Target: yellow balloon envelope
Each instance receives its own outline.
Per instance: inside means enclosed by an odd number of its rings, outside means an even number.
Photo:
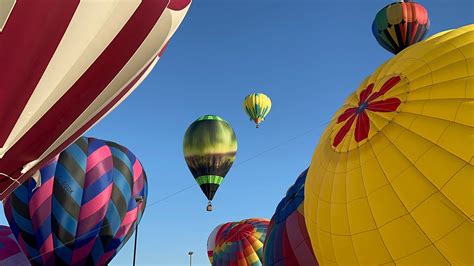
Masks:
[[[305,186],[305,217],[313,248],[320,264],[353,264],[470,265],[474,265],[474,158],[474,24],[440,34],[407,48],[381,66],[350,95],[324,132],[313,156]]]

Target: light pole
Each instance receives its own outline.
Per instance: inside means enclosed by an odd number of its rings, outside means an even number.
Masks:
[[[137,216],[136,221],[135,236],[134,249],[133,262],[133,266],[135,266],[136,258],[137,239],[138,235],[138,230],[139,216],[139,212],[141,208],[141,205],[143,201],[143,197],[141,196],[137,196],[135,199],[135,200],[137,204]]]
[[[189,265],[192,266],[192,259],[193,251],[189,251],[188,253],[189,257]]]

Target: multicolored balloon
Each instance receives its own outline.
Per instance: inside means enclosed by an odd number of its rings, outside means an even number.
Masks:
[[[186,162],[190,170],[196,181],[209,201],[208,207],[208,211],[212,210],[211,202],[217,190],[234,162],[237,150],[237,140],[233,129],[229,123],[218,116],[212,115],[206,115],[199,118],[189,126],[185,134],[183,144],[183,150]]]
[[[250,266],[261,266],[263,257],[263,246],[269,222],[267,219],[256,218],[239,221],[241,222],[229,222],[218,226],[212,233],[207,243],[215,241],[215,246],[209,258],[213,266],[225,266],[229,265]],[[215,230],[218,232],[214,235]],[[215,240],[210,239],[215,237]]]
[[[430,22],[427,10],[422,5],[409,0],[405,0],[403,1],[395,2],[386,6],[377,13],[372,25],[372,31],[374,36],[380,45],[387,50],[395,54],[398,53],[407,47],[420,41],[426,36],[430,26]]]
[[[251,120],[255,122],[257,129],[260,123],[264,121],[265,117],[269,114],[272,104],[270,98],[266,95],[262,93],[253,93],[247,96],[246,96],[243,103],[243,107],[245,111]]]
[[[474,169],[474,118],[474,24],[438,34],[411,47],[384,63],[350,95],[322,135],[311,162],[306,181],[304,210],[306,224],[316,256],[321,264],[364,264],[379,265],[383,264],[428,265],[474,265],[474,221],[474,207],[472,197]]]
[[[0,265],[5,266],[28,266],[31,264],[27,258],[23,253],[17,241],[14,236],[9,227],[0,225]]]
[[[5,214],[12,230],[27,256],[34,264],[47,265],[104,265],[112,259],[134,232],[135,226],[140,220],[145,209],[147,198],[147,178],[140,162],[127,148],[112,142],[91,138],[82,137],[54,158],[40,170],[41,178],[41,187],[34,189],[36,185],[32,179],[19,187],[9,196],[4,204]],[[139,197],[143,199],[143,203],[135,202]]]
[[[264,259],[265,265],[272,266],[294,266],[319,265],[313,252],[310,239],[306,229],[304,217],[304,185],[308,169],[306,169],[297,179],[294,185],[290,187],[285,197],[280,202],[269,224],[264,246]]]
[[[50,1],[0,1],[0,62],[0,120],[2,124],[0,131],[0,200],[2,200],[39,168],[72,143],[122,101],[138,86],[156,64],[164,48],[180,24],[188,10],[191,0],[183,0],[79,1],[48,0]]]
[[[213,262],[213,251],[216,245],[216,237],[219,230],[224,224],[221,224],[214,229],[209,236],[207,244],[207,249],[208,257],[210,261],[211,265]]]

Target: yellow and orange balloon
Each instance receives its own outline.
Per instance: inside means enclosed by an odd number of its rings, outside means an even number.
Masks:
[[[307,227],[318,261],[322,264],[381,264],[474,265],[474,259],[474,165],[474,25],[468,25],[457,29],[441,33],[408,48],[383,64],[350,95],[324,132],[314,153],[305,186],[305,216]]]

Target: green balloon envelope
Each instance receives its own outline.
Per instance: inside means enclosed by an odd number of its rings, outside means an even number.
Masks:
[[[186,162],[192,174],[206,196],[211,202],[219,186],[230,169],[235,159],[237,148],[237,140],[233,129],[229,123],[218,116],[210,115],[206,115],[199,118],[190,125],[185,133],[183,145],[183,150]]]

